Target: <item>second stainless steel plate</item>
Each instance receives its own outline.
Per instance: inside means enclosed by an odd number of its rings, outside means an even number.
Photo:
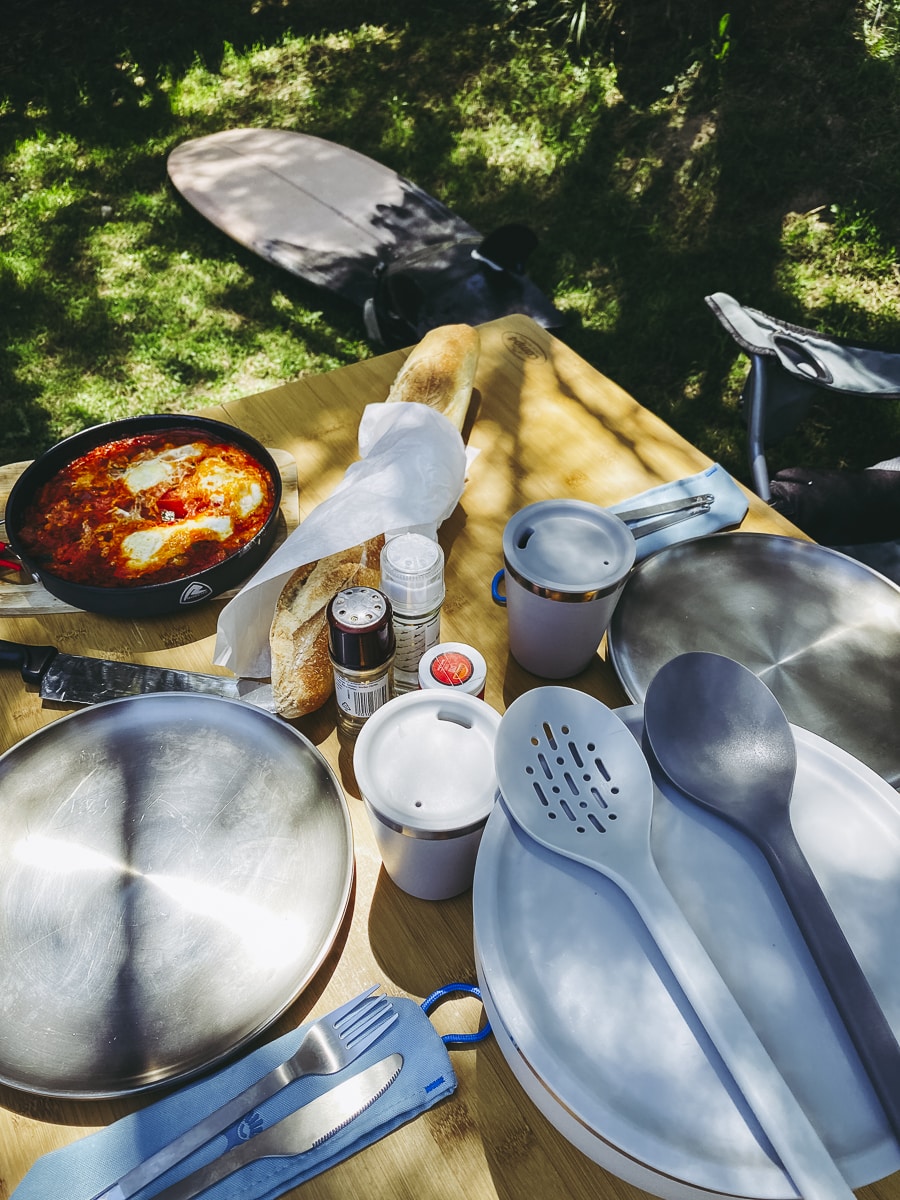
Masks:
[[[616,885],[590,868],[542,848],[517,826],[501,797],[489,818],[479,851],[473,895],[473,922],[479,982],[498,1045],[524,1090],[548,1119],[592,1160],[647,1192],[672,1200],[713,1200],[737,1195],[762,1200],[797,1200],[795,1191],[630,901]],[[651,841],[661,876],[854,1189],[884,1177],[900,1168],[898,1147],[775,879],[749,840],[661,779],[656,781]],[[796,835],[896,1033],[900,1033],[900,960],[895,950],[900,919],[900,798],[888,784],[841,749],[795,726],[799,764],[791,812]],[[642,708],[635,706],[617,711],[637,740],[642,736]]]
[[[289,725],[243,703],[199,695],[165,693],[118,700],[66,716],[10,749],[0,761],[0,1081],[40,1094],[86,1098],[123,1094],[195,1073],[229,1053],[271,1023],[288,1007],[317,970],[338,932],[348,901],[353,873],[352,833],[344,793],[320,752]]]
[[[651,680],[663,664],[680,653],[702,650],[727,655],[755,672],[771,689],[792,722],[844,748],[898,788],[900,784],[900,587],[853,559],[814,543],[767,534],[725,533],[672,546],[645,560],[632,574],[622,593],[608,633],[609,657],[630,699],[641,703]]]

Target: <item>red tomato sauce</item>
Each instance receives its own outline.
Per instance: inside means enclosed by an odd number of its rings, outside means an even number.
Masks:
[[[212,440],[202,432],[186,428],[149,433],[106,443],[71,462],[41,486],[26,513],[19,535],[24,549],[38,567],[71,582],[103,587],[126,587],[167,582],[198,573],[224,560],[255,537],[267,522],[274,505],[274,486],[267,470],[247,451],[237,445]]]

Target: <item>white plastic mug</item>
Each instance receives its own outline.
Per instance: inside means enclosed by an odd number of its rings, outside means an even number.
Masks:
[[[397,887],[420,899],[439,900],[460,894],[472,886],[477,853],[485,825],[497,795],[493,751],[500,714],[482,700],[468,694],[438,690],[407,693],[388,702],[365,722],[354,748],[354,770],[385,869]]]
[[[632,533],[613,513],[587,502],[565,499],[536,502],[521,510],[508,521],[503,534],[504,578],[510,652],[518,663],[533,674],[550,679],[570,678],[587,667],[598,649],[634,561],[636,549]],[[493,593],[496,602],[503,603],[495,578]]]

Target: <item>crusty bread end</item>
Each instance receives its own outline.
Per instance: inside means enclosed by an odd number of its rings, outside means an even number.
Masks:
[[[273,697],[276,709],[282,716],[293,718],[305,715],[321,707],[333,692],[334,682],[328,650],[327,606],[336,593],[349,586],[362,585],[377,587],[380,581],[379,558],[384,539],[381,535],[358,547],[353,547],[299,568],[290,576],[278,599],[270,631]]]
[[[442,413],[461,431],[467,414],[480,352],[480,338],[477,330],[468,324],[440,326],[428,332],[412,350],[397,374],[387,398],[387,402],[412,402],[424,404]]]

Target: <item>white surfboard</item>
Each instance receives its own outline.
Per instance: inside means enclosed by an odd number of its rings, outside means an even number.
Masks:
[[[268,261],[365,309],[371,306],[381,281],[392,283],[385,307],[401,309],[401,320],[416,334],[449,319],[475,323],[522,311],[550,329],[561,324],[561,314],[524,274],[524,260],[536,241],[519,226],[508,227],[486,238],[415,184],[362,154],[318,137],[285,130],[245,128],[226,130],[182,143],[171,152],[166,166],[172,183],[185,200],[231,238]]]

